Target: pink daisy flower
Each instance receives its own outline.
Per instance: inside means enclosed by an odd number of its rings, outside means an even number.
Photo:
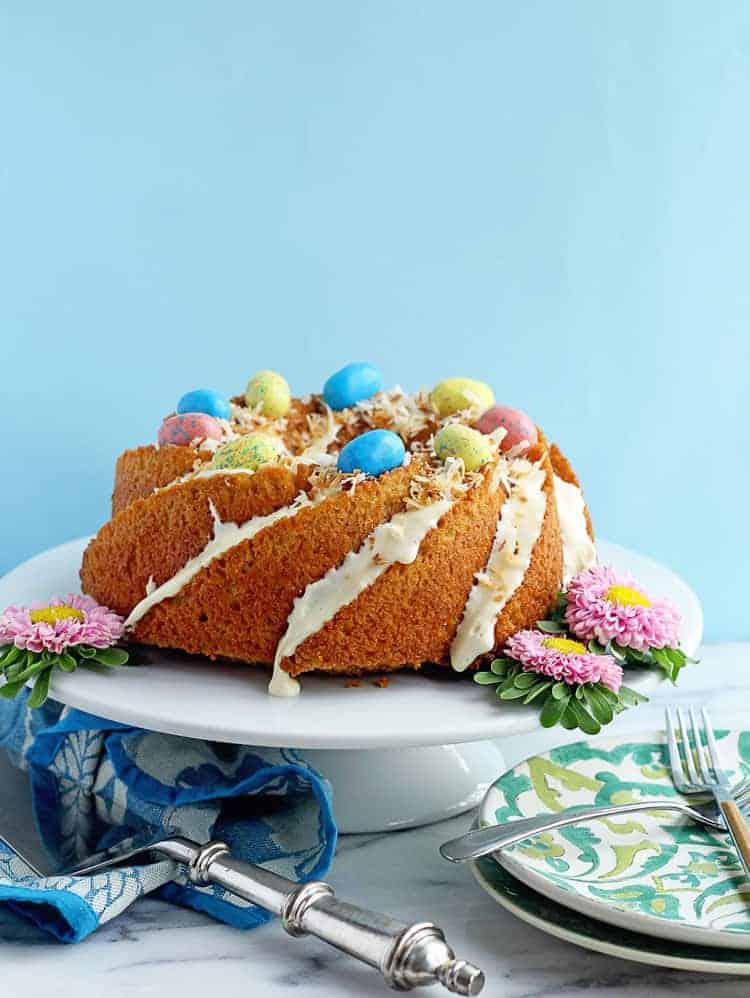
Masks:
[[[680,612],[669,600],[650,598],[629,574],[618,574],[611,566],[597,566],[581,572],[570,581],[567,590],[566,622],[572,633],[584,640],[595,639],[605,646],[610,640],[639,651],[646,651],[651,648],[678,647],[679,641]]]
[[[549,635],[536,630],[523,630],[510,637],[506,645],[506,651],[509,656],[522,663],[524,672],[534,671],[567,684],[601,683],[617,694],[623,678],[623,670],[611,655],[590,654],[582,643],[557,635]]]
[[[0,616],[0,646],[14,645],[20,649],[37,653],[47,650],[59,655],[67,647],[83,644],[98,648],[106,648],[114,644],[123,636],[123,618],[89,597],[70,593],[62,598],[57,597],[44,602],[35,601],[30,607],[10,606]]]

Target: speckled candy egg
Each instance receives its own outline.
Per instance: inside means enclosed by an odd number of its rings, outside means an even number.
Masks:
[[[284,417],[291,406],[291,395],[289,386],[285,378],[277,372],[265,370],[257,373],[251,378],[246,387],[245,398],[248,407],[253,408],[260,406],[263,415],[272,419]]]
[[[349,473],[358,470],[375,477],[402,465],[405,457],[405,447],[401,438],[390,430],[376,429],[364,433],[350,441],[341,451],[336,465],[341,472]]]
[[[178,414],[197,413],[203,413],[219,419],[229,420],[230,414],[230,406],[228,400],[220,393],[211,389],[196,389],[185,394],[180,398],[176,410]]]
[[[501,426],[506,430],[506,434],[500,444],[502,450],[507,451],[526,441],[531,447],[538,442],[538,432],[533,420],[523,411],[504,405],[495,405],[482,414],[475,424],[476,428],[483,434],[489,434]]]
[[[325,402],[334,410],[341,410],[352,406],[358,402],[369,398],[381,390],[383,381],[381,373],[374,365],[364,362],[356,362],[348,365],[329,377],[324,386],[323,395]]]
[[[461,424],[451,424],[444,427],[435,435],[434,444],[436,454],[441,461],[445,461],[450,457],[459,458],[463,461],[465,470],[470,473],[476,471],[492,458],[493,450],[491,442],[481,432]]]
[[[486,383],[469,378],[455,377],[440,381],[434,388],[431,394],[431,401],[441,417],[445,417],[468,408],[478,408],[483,410],[493,405],[495,400],[492,390]]]
[[[265,464],[275,462],[279,456],[279,447],[275,440],[268,435],[259,433],[250,433],[228,441],[216,450],[211,462],[211,467],[217,469],[246,469],[254,471]]]
[[[158,442],[160,446],[169,445],[187,446],[195,439],[209,439],[220,440],[223,436],[221,425],[213,416],[201,413],[186,413],[167,417],[163,422],[158,432]]]

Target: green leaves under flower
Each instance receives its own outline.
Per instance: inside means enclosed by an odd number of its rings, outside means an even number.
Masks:
[[[670,681],[675,684],[682,668],[689,663],[695,664],[699,660],[689,657],[681,648],[653,648],[643,651],[622,646],[614,641],[604,645],[593,639],[587,643],[588,650],[595,654],[610,654],[624,668],[655,668],[663,670]]]
[[[13,699],[34,678],[34,686],[27,702],[31,708],[41,707],[48,697],[52,673],[57,668],[69,673],[74,671],[81,665],[100,665],[111,669],[124,665],[130,660],[127,650],[115,646],[101,649],[86,645],[70,646],[62,652],[57,654],[49,651],[35,652],[20,649],[13,645],[0,646],[0,676],[6,681],[0,687],[0,698]]]
[[[524,671],[522,663],[510,658],[497,658],[490,664],[490,671],[475,674],[474,679],[478,684],[495,686],[496,696],[503,701],[537,705],[540,711],[540,720],[543,726],[550,727],[559,724],[568,729],[579,728],[588,734],[595,734],[624,709],[648,700],[624,684],[617,694],[601,683],[582,683],[571,685],[555,681],[540,673]],[[661,670],[672,683],[676,682],[680,672],[686,664],[698,662],[678,647],[650,648],[644,651],[621,645],[614,640],[604,644],[596,640],[582,639],[570,629],[566,617],[568,606],[568,593],[560,590],[546,619],[537,621],[536,629],[547,635],[581,642],[592,655],[610,655],[622,669],[649,668]]]
[[[481,685],[495,685],[495,693],[499,700],[527,705],[533,704],[540,709],[540,721],[543,727],[554,727],[557,723],[570,730],[579,728],[586,734],[595,735],[618,714],[627,708],[645,702],[649,699],[624,685],[617,694],[601,683],[567,685],[537,673],[524,671],[521,663],[509,658],[497,658],[490,664],[490,671],[479,671],[474,676],[474,681]]]

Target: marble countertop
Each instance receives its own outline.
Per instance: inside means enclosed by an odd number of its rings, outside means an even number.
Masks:
[[[250,932],[241,932],[213,922],[200,914],[146,898],[80,946],[59,945],[11,916],[0,913],[0,994],[32,998],[67,992],[125,998],[172,995],[193,998],[215,992],[226,998],[305,996],[311,998],[344,998],[388,995],[378,975],[312,938],[292,940],[274,923]],[[440,860],[437,845],[468,827],[470,814],[408,831],[370,835],[342,836],[330,879],[339,896],[408,920],[432,919],[441,925],[459,955],[480,965],[487,976],[487,998],[529,998],[583,994],[590,998],[612,994],[637,998],[679,994],[688,989],[717,998],[740,998],[750,987],[746,978],[662,970],[601,955],[558,941],[528,926],[494,904],[475,883],[469,870]],[[663,686],[648,705],[622,715],[608,731],[660,728],[664,701],[710,704],[715,724],[745,726],[750,722],[750,647],[749,643],[704,646],[700,665],[684,670],[678,690]],[[504,740],[503,749],[508,765],[556,744],[581,738],[558,728]],[[445,993],[434,987],[424,994]]]

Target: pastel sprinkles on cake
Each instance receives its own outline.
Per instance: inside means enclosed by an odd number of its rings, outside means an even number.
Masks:
[[[576,476],[566,459],[523,412],[496,403],[491,387],[471,378],[449,378],[427,391],[384,390],[382,375],[371,363],[354,363],[329,377],[321,393],[294,399],[283,376],[266,370],[251,377],[244,397],[228,399],[208,388],[187,392],[159,428],[157,444],[126,451],[117,462],[112,517],[87,547],[80,572],[83,590],[124,616],[131,640],[218,658],[273,665],[270,693],[287,697],[300,691],[296,677],[308,670],[349,675],[412,668],[431,662],[461,671],[477,667],[513,634],[546,615],[565,579],[597,561],[590,520]]]

